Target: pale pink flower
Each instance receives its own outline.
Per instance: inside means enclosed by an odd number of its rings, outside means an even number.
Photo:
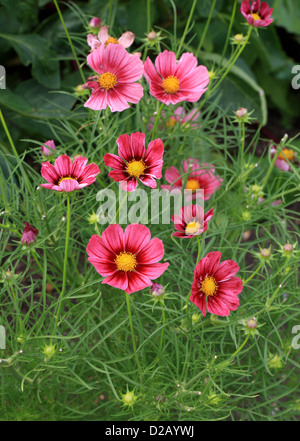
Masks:
[[[135,34],[129,31],[124,32],[119,39],[110,36],[108,32],[109,26],[102,26],[99,31],[98,36],[99,41],[105,45],[106,48],[109,44],[119,44],[124,48],[126,49],[131,46],[134,40],[135,36]]]

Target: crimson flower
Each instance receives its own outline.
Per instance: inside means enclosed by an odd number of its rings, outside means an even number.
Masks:
[[[170,264],[168,263],[157,263],[164,257],[164,247],[163,243],[160,239],[156,238],[151,239],[151,233],[148,227],[138,224],[131,224],[127,226],[124,232],[119,224],[113,224],[104,230],[101,237],[94,235],[90,238],[87,248],[88,259],[92,264],[100,275],[105,277],[102,283],[118,288],[129,294],[143,289],[152,285],[151,280],[160,277]]]
[[[54,166],[49,161],[42,163],[41,174],[48,182],[47,184],[41,184],[42,187],[61,192],[62,191],[69,192],[80,189],[92,184],[96,180],[96,176],[100,173],[98,166],[93,163],[88,165],[87,164],[88,159],[84,157],[79,156],[74,159],[73,163],[68,155],[62,155],[55,160]]]
[[[194,205],[185,206],[180,209],[180,215],[176,215],[176,214],[171,217],[171,221],[174,222],[174,226],[177,231],[173,233],[173,236],[184,238],[191,238],[203,233],[207,230],[209,220],[213,217],[213,209],[210,209],[205,215],[203,208],[199,205],[196,204]]]
[[[194,102],[198,101],[207,88],[209,81],[208,71],[205,66],[198,66],[197,58],[191,53],[184,53],[177,62],[175,53],[166,50],[157,56],[154,66],[148,56],[144,64],[144,75],[150,86],[150,94],[165,104],[176,104],[183,101]]]
[[[169,190],[170,191],[177,189],[181,190],[184,178],[180,177],[184,174],[189,173],[185,189],[195,191],[200,189],[204,191],[204,200],[208,200],[212,195],[220,186],[223,180],[219,176],[215,175],[215,170],[213,166],[208,164],[199,164],[198,160],[194,158],[190,158],[187,160],[183,161],[183,171],[180,171],[173,166],[166,170],[165,175],[166,180],[172,185],[161,185],[161,187]]]
[[[245,18],[249,24],[255,27],[266,27],[270,25],[274,20],[270,18],[274,9],[269,7],[269,6],[266,2],[262,2],[262,5],[260,0],[251,1],[251,6],[249,0],[244,0],[241,5],[241,9],[240,10],[242,14]]]
[[[157,184],[155,179],[160,179],[162,176],[162,171],[164,147],[160,138],[156,139],[150,142],[145,152],[145,133],[136,132],[129,135],[125,134],[120,136],[117,140],[119,156],[108,153],[104,155],[104,164],[114,169],[108,173],[116,182],[120,182],[121,188],[126,191],[134,191],[138,184],[138,178],[143,184],[155,189]]]
[[[238,296],[243,289],[243,281],[238,277],[234,277],[240,268],[237,263],[231,260],[227,260],[219,263],[222,256],[222,252],[210,252],[202,259],[198,263],[195,267],[193,285],[192,283],[190,300],[202,311],[204,317],[207,311],[219,316],[228,316],[230,312],[236,310],[239,305],[239,301]]]

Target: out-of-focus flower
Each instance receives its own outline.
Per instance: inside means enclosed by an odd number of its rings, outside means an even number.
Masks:
[[[292,149],[284,148],[283,148],[276,159],[275,166],[282,170],[288,172],[291,168],[290,163],[295,159],[296,155],[296,154]],[[275,146],[273,144],[270,148],[270,154],[271,158],[275,156],[277,150]]]
[[[164,123],[165,124],[160,124],[161,131],[167,127],[173,127],[177,124],[181,124],[185,128],[189,128],[196,129],[200,126],[197,121],[200,116],[200,112],[196,108],[187,113],[183,107],[179,106],[174,110],[174,114],[169,117]],[[147,126],[148,131],[153,129],[153,123],[156,117],[151,117],[151,122]],[[162,111],[162,118],[163,120],[166,114]]]
[[[118,111],[122,111],[130,107],[128,103],[138,103],[141,99],[143,95],[143,89],[142,85],[136,82],[143,76],[143,63],[139,57],[130,55],[121,45],[110,44],[105,50],[104,44],[87,56],[87,64],[98,74],[88,80],[83,87],[92,89],[92,94],[84,106],[96,110],[106,109],[108,105],[112,112]]]
[[[262,5],[260,0],[251,1],[251,5],[249,0],[244,0],[241,5],[241,9],[240,10],[242,14],[250,25],[256,27],[268,27],[274,20],[270,18],[273,12],[273,8],[269,8],[269,6],[266,2],[262,2]]]
[[[161,276],[168,267],[170,263],[157,263],[163,258],[164,252],[164,247],[163,243],[160,239],[156,238],[151,239],[151,232],[145,225],[137,224],[132,224],[128,225],[124,232],[120,225],[116,224],[112,224],[102,232],[102,238],[95,234],[90,239],[86,250],[90,261],[100,275],[106,278],[101,282],[125,291],[129,294],[143,289],[152,285],[151,280],[156,279]]]
[[[38,233],[38,229],[36,229],[29,224],[29,223],[25,221],[25,225],[22,236],[21,241],[21,243],[26,245],[30,245],[36,242],[36,240]]]
[[[49,156],[53,155],[56,150],[56,148],[55,144],[53,140],[49,140],[42,145],[41,146],[41,151],[44,156]]]
[[[122,47],[126,49],[131,46],[134,41],[135,35],[135,34],[129,31],[124,32],[119,39],[110,36],[108,32],[109,26],[102,26],[99,31],[98,35],[99,41],[105,45],[106,48],[109,44],[118,44],[122,46]]]
[[[126,191],[134,191],[138,184],[138,179],[145,185],[155,189],[157,185],[156,180],[162,178],[162,171],[164,147],[160,138],[156,139],[150,142],[145,152],[145,133],[136,132],[129,135],[125,134],[120,136],[117,140],[119,156],[113,154],[105,153],[104,160],[105,165],[114,169],[108,173],[116,182],[120,182],[121,188]]]
[[[71,158],[67,155],[58,156],[53,166],[49,161],[42,163],[41,174],[48,183],[46,184],[41,184],[42,187],[61,192],[63,191],[68,192],[81,189],[95,182],[97,176],[100,172],[99,167],[93,163],[88,165],[87,164],[88,159],[77,155],[72,164]]]
[[[231,39],[232,44],[239,45],[243,44],[245,40],[245,36],[242,34],[238,34],[234,35]]]
[[[194,158],[190,158],[187,160],[183,161],[183,172],[180,171],[173,166],[166,170],[165,175],[166,180],[172,185],[161,185],[161,187],[169,190],[170,191],[177,189],[181,190],[184,179],[180,176],[190,171],[186,184],[185,189],[194,191],[202,189],[204,193],[204,200],[208,200],[212,195],[220,186],[223,180],[215,174],[215,170],[212,164],[199,164],[198,160]]]
[[[176,214],[171,217],[171,221],[174,222],[174,226],[177,231],[173,233],[173,236],[184,238],[192,238],[206,231],[208,226],[208,223],[213,216],[213,209],[210,209],[205,215],[203,208],[199,205],[193,205],[185,206],[180,209],[180,214],[176,216]]]
[[[204,317],[207,311],[219,316],[228,316],[230,312],[236,310],[239,305],[239,301],[238,296],[243,289],[243,281],[238,277],[234,277],[240,268],[237,263],[231,260],[223,261],[220,265],[220,260],[222,256],[222,252],[210,252],[203,259],[199,260],[194,272],[194,278],[192,286],[190,299],[202,312]]]
[[[144,75],[150,86],[150,94],[165,104],[176,104],[183,101],[194,102],[198,101],[207,88],[209,81],[208,72],[206,66],[198,66],[197,58],[191,53],[184,53],[177,62],[175,53],[165,50],[156,57],[155,63],[155,67],[148,56],[144,65]]]

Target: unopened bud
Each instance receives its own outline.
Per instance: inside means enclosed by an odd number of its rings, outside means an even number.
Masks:
[[[164,287],[161,285],[155,282],[153,282],[150,291],[152,296],[155,297],[159,297],[163,295],[165,291]]]
[[[156,39],[158,35],[157,34],[155,31],[152,31],[147,34],[147,38],[152,41]]]
[[[257,325],[257,320],[256,322],[255,318],[251,318],[253,319],[249,319],[246,323],[246,325],[249,330],[253,330],[256,329]]]

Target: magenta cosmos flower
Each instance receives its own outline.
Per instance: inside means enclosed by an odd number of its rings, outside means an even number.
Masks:
[[[262,5],[260,0],[252,1],[250,6],[250,0],[244,0],[241,5],[241,9],[240,10],[242,14],[245,18],[249,24],[255,27],[266,27],[270,25],[274,20],[270,18],[274,9],[269,7],[269,6],[266,2],[262,2]]]
[[[54,154],[54,151],[56,151],[56,147],[54,142],[53,140],[49,140],[42,145],[41,146],[41,151],[44,156],[50,156]]]
[[[151,239],[150,229],[143,225],[137,224],[131,224],[123,231],[120,225],[114,223],[103,231],[102,237],[95,235],[92,236],[87,246],[88,259],[96,269],[101,276],[105,277],[102,283],[118,288],[129,294],[143,289],[152,285],[151,280],[160,277],[167,268],[170,263],[157,263],[164,257],[164,247],[163,243],[160,239],[156,238]]]
[[[25,225],[22,236],[21,241],[22,244],[30,245],[35,242],[38,234],[38,229],[36,229],[29,224],[29,223],[25,221]]]
[[[150,86],[150,94],[167,105],[172,104],[176,104],[183,101],[195,102],[199,100],[203,93],[207,90],[207,86],[209,82],[208,72],[206,66],[197,66],[197,58],[191,53],[184,53],[177,63],[175,53],[166,50],[159,54],[155,61],[155,67],[148,56],[144,65],[144,75]]]
[[[284,171],[288,172],[291,168],[290,164],[295,158],[296,154],[292,149],[284,148],[282,150],[279,154],[275,162],[275,166]],[[272,159],[275,156],[276,152],[276,147],[272,145],[270,149],[270,155]]]
[[[192,286],[190,299],[202,312],[204,317],[207,311],[219,316],[228,316],[230,312],[236,310],[239,305],[239,301],[238,296],[241,292],[243,288],[243,281],[238,277],[234,277],[240,268],[237,263],[231,260],[227,260],[219,264],[222,254],[221,252],[210,252],[202,259],[197,263],[194,273],[194,278]]]
[[[99,168],[94,163],[87,165],[87,158],[79,156],[74,159],[72,164],[70,157],[66,155],[58,156],[53,166],[49,161],[42,163],[41,173],[44,179],[48,180],[48,184],[41,184],[41,186],[52,190],[69,192],[83,188],[95,182],[97,176],[100,172]]]
[[[207,230],[208,223],[213,216],[213,209],[210,209],[205,215],[203,208],[199,205],[195,204],[193,205],[185,206],[180,209],[180,214],[176,216],[176,214],[171,217],[171,221],[174,222],[174,226],[177,231],[173,233],[173,236],[184,238],[191,238],[203,233]]]
[[[198,160],[194,158],[190,158],[187,160],[183,161],[183,169],[181,172],[173,166],[166,170],[165,175],[166,180],[172,185],[161,185],[161,187],[169,190],[170,191],[178,189],[181,190],[184,178],[180,177],[190,171],[186,184],[185,189],[194,191],[199,190],[203,190],[204,194],[204,200],[208,200],[212,195],[220,186],[223,180],[219,176],[215,175],[215,170],[213,166],[208,164],[199,164]]]
[[[104,159],[105,165],[114,169],[108,173],[116,182],[120,182],[121,188],[126,191],[134,191],[138,184],[138,180],[151,188],[156,188],[156,179],[162,178],[162,171],[164,147],[161,139],[156,139],[150,142],[145,152],[145,133],[136,132],[129,135],[125,134],[120,136],[117,140],[119,156],[112,154],[105,154]]]
[[[108,105],[112,112],[118,111],[122,111],[130,107],[128,103],[138,103],[143,95],[143,88],[141,84],[135,82],[143,76],[143,62],[136,56],[131,55],[120,45],[110,43],[106,49],[103,44],[93,52],[87,56],[87,63],[98,75],[91,77],[83,87],[92,89],[92,95],[84,105],[94,110],[106,109]]]

